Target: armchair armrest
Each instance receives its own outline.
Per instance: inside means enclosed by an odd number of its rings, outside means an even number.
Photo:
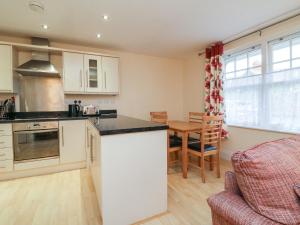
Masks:
[[[225,190],[232,193],[237,195],[242,196],[242,194],[239,188],[236,177],[235,173],[231,171],[227,171],[226,173],[225,171]]]
[[[257,213],[253,210],[250,207],[244,200],[241,196],[232,193],[230,192],[224,191],[211,197],[207,200],[212,212],[213,218],[213,224],[221,224],[244,225],[277,225],[279,224]],[[221,223],[226,222],[227,223]]]

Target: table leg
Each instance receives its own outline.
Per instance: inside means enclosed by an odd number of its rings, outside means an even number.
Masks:
[[[183,178],[187,178],[188,166],[188,150],[187,152],[188,144],[188,134],[187,132],[183,132],[182,135],[182,164]]]

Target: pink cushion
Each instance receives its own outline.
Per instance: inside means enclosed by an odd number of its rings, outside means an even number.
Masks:
[[[300,224],[300,202],[294,190],[294,185],[300,183],[300,137],[292,137],[294,138],[282,139],[271,142],[263,143],[243,152],[237,152],[232,157],[232,162],[236,175],[238,184],[247,203],[258,213],[279,223],[293,225]]]

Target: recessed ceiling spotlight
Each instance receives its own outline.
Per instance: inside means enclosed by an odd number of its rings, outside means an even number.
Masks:
[[[44,11],[44,6],[40,1],[36,0],[32,0],[28,2],[30,3],[28,4],[30,9],[35,12],[39,13],[43,13]]]
[[[109,15],[105,14],[103,16],[103,20],[106,21],[108,21],[110,19]]]
[[[101,34],[99,32],[96,36],[98,39],[101,38]]]
[[[43,24],[42,27],[45,31],[46,30],[48,29],[48,25],[47,24]]]

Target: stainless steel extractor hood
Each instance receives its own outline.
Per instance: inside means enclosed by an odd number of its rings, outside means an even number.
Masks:
[[[16,68],[15,71],[19,73],[24,76],[32,76],[51,77],[60,77],[59,73],[51,63],[50,60],[50,56],[48,52],[43,52],[33,51],[32,54],[32,59]],[[42,38],[33,37],[32,40],[32,44],[34,45],[45,46],[49,46],[49,42],[48,39]]]

